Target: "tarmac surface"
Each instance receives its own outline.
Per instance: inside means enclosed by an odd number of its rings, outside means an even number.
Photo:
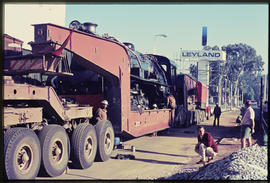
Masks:
[[[197,134],[196,125],[193,125],[187,128],[171,128],[164,132],[159,133],[157,136],[150,135],[137,138],[124,142],[124,149],[117,149],[112,153],[112,158],[105,162],[95,162],[90,168],[82,170],[80,169],[69,169],[60,176],[56,177],[37,177],[36,180],[64,180],[66,179],[79,180],[150,180],[168,176],[174,174],[176,169],[182,168],[185,169],[204,166],[200,164],[195,163],[200,160],[199,156],[194,150],[194,148],[197,143]],[[219,152],[212,162],[223,158],[240,149],[241,144],[239,138],[240,132],[240,128],[236,125],[235,121],[240,112],[239,108],[232,111],[223,112],[220,119],[220,127],[213,127],[213,117],[206,121],[202,122],[198,125],[204,126],[206,131],[211,133],[218,145]],[[124,154],[128,155],[133,154],[135,159],[116,159],[117,154]],[[135,147],[136,151],[132,154],[131,146]]]

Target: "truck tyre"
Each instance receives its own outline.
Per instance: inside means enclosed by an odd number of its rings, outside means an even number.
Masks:
[[[38,134],[40,142],[42,155],[41,158],[41,164],[40,175],[45,176],[50,176],[52,177],[61,175],[65,170],[67,166],[69,158],[69,154],[68,150],[69,140],[68,136],[64,129],[60,126],[58,125],[47,125]]]
[[[72,167],[76,168],[85,169],[90,167],[93,163],[96,155],[97,149],[97,140],[95,128],[90,124],[86,123],[80,123],[74,131],[72,135],[71,141],[72,147],[72,154],[71,158],[72,162]]]
[[[111,154],[113,150],[114,144],[114,131],[111,122],[107,120],[100,120],[96,125],[95,127],[97,135],[97,148],[97,155],[95,160],[98,161],[107,161],[110,157]]]
[[[37,136],[33,130],[25,128],[12,128],[5,133],[4,138],[4,164],[5,172],[4,170],[5,178],[10,179],[34,179],[37,175],[40,167],[41,155],[40,148],[40,144]]]

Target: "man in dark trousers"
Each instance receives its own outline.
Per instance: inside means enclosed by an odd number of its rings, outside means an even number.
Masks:
[[[199,164],[204,164],[205,166],[206,161],[206,157],[208,157],[208,161],[206,162],[209,162],[217,155],[218,151],[217,145],[214,140],[211,134],[210,133],[205,131],[204,127],[200,126],[198,126],[198,138],[197,136],[198,142],[195,147],[195,152],[196,152],[201,156],[201,160],[196,163]]]
[[[221,109],[217,103],[214,109],[214,113],[213,111],[214,115],[214,121],[213,126],[216,126],[216,118],[217,120],[217,126],[219,126],[219,121],[221,113]]]

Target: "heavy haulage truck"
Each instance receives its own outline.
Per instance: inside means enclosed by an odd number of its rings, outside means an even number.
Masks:
[[[113,149],[115,136],[137,137],[168,128],[171,120],[171,111],[166,104],[166,97],[169,92],[175,94],[176,66],[169,67],[170,60],[162,56],[142,54],[136,51],[133,44],[121,42],[107,34],[100,36],[95,33],[96,24],[73,21],[68,28],[48,23],[34,25],[34,42],[29,43],[32,48],[31,53],[4,56],[4,88],[3,92],[4,118],[3,126],[4,132],[4,174],[7,179],[34,179],[37,175],[54,176],[60,176],[65,170],[70,160],[72,167],[84,169],[90,167],[94,161],[105,161],[109,159]],[[103,99],[109,100],[108,115],[108,120],[95,123],[92,117],[93,110],[97,109]],[[153,109],[154,104],[158,106]]]

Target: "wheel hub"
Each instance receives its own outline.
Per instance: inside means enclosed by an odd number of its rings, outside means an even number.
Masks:
[[[90,137],[86,139],[85,150],[85,154],[87,157],[91,157],[90,156],[92,152],[92,140]]]
[[[107,133],[105,139],[105,145],[106,149],[109,149],[111,145],[111,138],[109,133]]]
[[[57,162],[61,161],[62,157],[63,147],[61,142],[60,141],[56,141],[53,145],[52,150],[52,157],[55,162]]]
[[[23,145],[19,150],[17,154],[17,166],[20,171],[22,171],[22,173],[26,173],[30,168],[32,164],[32,151],[30,147],[31,146],[25,145]]]
[[[27,162],[27,160],[28,162],[30,158],[29,157],[27,154],[28,153],[24,153],[22,159],[23,163]]]

